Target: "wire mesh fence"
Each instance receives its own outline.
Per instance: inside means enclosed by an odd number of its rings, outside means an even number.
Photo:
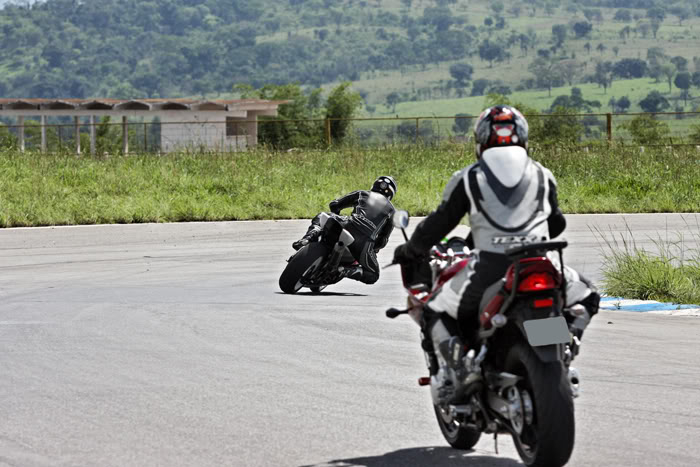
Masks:
[[[392,144],[415,144],[432,145],[447,142],[471,142],[472,129],[478,115],[460,115],[448,117],[435,116],[375,118],[290,120],[268,117],[252,120],[225,118],[218,117],[214,120],[162,122],[157,119],[136,122],[130,121],[112,122],[107,119],[87,122],[76,117],[56,123],[27,119],[20,122],[0,122],[0,148],[11,147],[26,150],[49,152],[75,152],[88,154],[196,152],[229,152],[240,151],[259,144],[278,149],[327,147],[336,144],[346,144],[371,147]],[[597,142],[651,146],[700,145],[700,112],[649,113],[595,113],[588,114],[570,113],[526,115],[530,128],[530,142],[542,146],[562,144],[584,146]]]

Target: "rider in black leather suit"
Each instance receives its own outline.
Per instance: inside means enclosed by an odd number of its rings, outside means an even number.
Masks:
[[[356,239],[348,248],[360,266],[352,268],[346,268],[343,272],[343,276],[369,284],[375,283],[379,278],[380,269],[376,255],[378,251],[385,247],[388,242],[393,226],[391,219],[395,210],[391,200],[396,192],[396,184],[393,178],[389,176],[381,176],[375,180],[370,191],[360,190],[352,192],[329,203],[330,211],[334,214],[339,215],[342,209],[352,207],[354,211],[348,216],[339,216],[342,226]],[[318,240],[321,232],[320,219],[320,213],[311,221],[311,225],[304,237],[292,244],[294,249],[298,250],[309,243]]]

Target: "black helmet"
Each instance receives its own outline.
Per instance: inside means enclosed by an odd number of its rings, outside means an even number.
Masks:
[[[375,181],[372,186],[371,191],[379,193],[386,196],[390,201],[396,193],[397,188],[395,180],[390,176],[379,176]]]
[[[500,146],[520,146],[527,150],[528,148],[528,124],[525,118],[518,110],[513,107],[505,105],[498,105],[485,109],[478,118],[474,128],[477,157],[480,157],[483,151],[490,148]]]

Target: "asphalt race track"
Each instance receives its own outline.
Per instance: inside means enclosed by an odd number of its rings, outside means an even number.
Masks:
[[[448,449],[433,418],[428,389],[416,386],[416,378],[426,374],[418,342],[418,328],[407,318],[385,319],[384,309],[404,303],[398,268],[387,269],[374,287],[345,280],[319,296],[302,293],[291,297],[278,292],[277,279],[291,253],[290,243],[306,230],[304,221],[123,225],[0,230],[0,465],[15,466],[422,466],[520,466],[510,438],[499,436],[499,455],[491,437],[484,437],[471,453]],[[700,318],[615,311],[601,312],[585,335],[583,351],[576,363],[583,376],[583,395],[576,401],[577,445],[569,466],[699,466],[700,458]],[[601,233],[619,240],[633,232],[638,246],[652,247],[655,239],[683,232],[690,248],[698,226],[696,215],[569,216],[567,262],[595,280],[601,280]],[[400,232],[395,232],[388,248],[378,255],[382,264],[389,262],[393,248],[401,242]]]

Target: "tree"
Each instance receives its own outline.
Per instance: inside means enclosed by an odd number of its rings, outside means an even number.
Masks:
[[[517,39],[519,43],[521,52],[523,52],[523,56],[527,56],[527,53],[530,47],[530,41],[529,37],[525,34],[519,34]]]
[[[607,92],[607,87],[611,86],[613,78],[613,68],[611,62],[598,62],[596,65],[595,72],[593,76],[594,82],[595,82],[604,88],[604,94],[608,93]]]
[[[646,97],[639,102],[640,107],[646,112],[652,113],[656,113],[664,111],[670,107],[668,100],[659,92],[654,90],[649,93]]]
[[[631,29],[629,25],[626,25],[620,30],[618,34],[621,39],[625,40],[630,37],[629,36],[631,31]]]
[[[481,78],[476,80],[472,83],[472,87],[471,96],[479,96],[484,95],[485,90],[486,90],[490,83],[490,81],[486,79]]]
[[[447,31],[454,22],[453,16],[449,8],[441,7],[428,7],[424,9],[422,20],[420,21],[424,24],[432,25],[438,31]]]
[[[659,69],[660,74],[665,77],[669,86],[669,92],[673,91],[672,90],[672,83],[673,79],[676,74],[676,68],[673,64],[669,63],[665,63],[660,66]]]
[[[565,24],[557,24],[552,26],[552,35],[555,47],[557,48],[561,47],[566,39],[568,28]]]
[[[601,42],[601,44],[600,42],[596,48],[596,50],[600,52],[601,56],[603,54],[606,49],[607,51],[607,47]]]
[[[681,89],[681,95],[684,100],[684,105],[688,104],[687,103],[688,91],[691,85],[691,76],[689,72],[679,72],[674,79],[674,83],[677,88]]]
[[[654,38],[657,38],[657,34],[660,27],[662,21],[657,19],[652,19],[651,22],[651,28],[653,35]]]
[[[584,99],[580,88],[574,87],[571,90],[570,95],[561,95],[557,96],[550,107],[550,111],[554,111],[557,107],[561,107],[569,109],[573,109],[580,112],[581,111],[590,112],[594,108],[599,108],[601,104],[599,101],[589,101]]]
[[[651,20],[657,20],[661,22],[665,19],[666,15],[664,8],[658,7],[653,7],[653,8],[648,9],[646,17],[650,19]]]
[[[647,71],[647,64],[646,60],[626,58],[618,61],[613,64],[613,73],[618,77],[623,79],[640,78],[646,75]]]
[[[573,59],[566,60],[562,60],[557,63],[557,68],[559,73],[564,80],[571,86],[573,82],[577,75],[578,76],[582,69],[583,65],[579,62]]]
[[[505,51],[502,46],[494,42],[492,42],[486,39],[479,45],[478,52],[481,59],[489,62],[489,67],[493,67],[493,61],[502,61],[505,57]]]
[[[498,0],[489,4],[490,7],[495,16],[497,17],[501,15],[504,9],[504,4],[502,1]]]
[[[588,42],[587,41],[584,45],[584,48],[588,54],[590,54],[591,46],[592,45]]]
[[[467,83],[471,78],[473,72],[473,68],[471,65],[464,63],[459,63],[450,65],[449,72],[453,79],[457,81],[458,86],[465,87]]]
[[[600,22],[604,19],[603,18],[601,10],[597,9],[584,9],[583,11],[584,15],[588,21],[592,21],[594,20]]]
[[[681,56],[675,56],[670,59],[670,62],[674,64],[678,72],[682,72],[687,71],[687,67],[688,61],[687,59]]]
[[[627,9],[618,9],[615,14],[613,19],[616,21],[626,22],[630,22],[632,18],[631,15],[630,11]]]
[[[534,75],[539,86],[547,88],[549,97],[551,95],[551,88],[559,82],[563,81],[560,70],[557,63],[555,61],[541,57],[537,57],[528,67],[528,71]]]
[[[347,135],[352,123],[351,119],[355,116],[356,112],[362,107],[363,100],[359,93],[350,90],[351,82],[343,82],[331,91],[327,99],[326,106],[326,118],[330,120],[332,141],[338,143],[343,141]]]
[[[681,5],[677,5],[670,8],[669,12],[677,17],[679,26],[681,26],[683,21],[688,19],[691,15],[690,9]]]
[[[693,86],[698,87],[700,88],[700,71],[695,71],[691,76],[691,81],[693,85]]]
[[[619,49],[620,50],[618,46],[613,46],[613,48],[612,49],[615,55],[615,57],[617,57],[619,53]]]
[[[573,24],[572,28],[577,38],[582,38],[587,37],[590,33],[592,29],[592,24],[588,22],[584,21],[580,21]]]
[[[468,114],[463,113],[459,113],[455,115],[455,120],[452,129],[455,134],[461,134],[463,135],[468,133],[470,129],[471,120]]]
[[[279,106],[277,117],[261,117],[261,123],[258,128],[259,141],[275,148],[306,147],[317,145],[323,140],[323,126],[316,121],[323,115],[320,100],[322,89],[318,88],[307,92],[303,90],[299,84],[274,85],[268,84],[256,89],[249,85],[234,85],[234,91],[240,94],[242,99],[253,98],[268,100],[285,100],[289,102]]]
[[[387,106],[392,108],[392,112],[396,112],[396,105],[400,100],[400,96],[398,92],[394,91],[393,91],[386,96],[386,100]]]
[[[625,113],[630,106],[631,106],[631,102],[627,96],[623,96],[616,100],[616,105],[618,109],[621,113]]]
[[[651,29],[651,24],[647,21],[641,21],[637,23],[636,31],[644,38],[645,38],[647,37]]]

